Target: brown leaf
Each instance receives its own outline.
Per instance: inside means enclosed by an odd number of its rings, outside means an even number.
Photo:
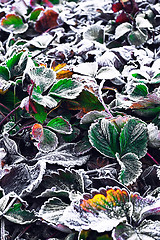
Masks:
[[[35,28],[36,31],[42,33],[51,28],[58,26],[57,20],[58,18],[58,13],[52,10],[46,10],[48,11],[43,12],[40,18],[36,21]]]

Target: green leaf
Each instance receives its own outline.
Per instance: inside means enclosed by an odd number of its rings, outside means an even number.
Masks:
[[[45,11],[44,10],[43,8],[37,8],[35,9],[31,12],[29,20],[34,21],[35,22],[38,18],[39,14],[40,16],[41,11]]]
[[[42,90],[41,92],[40,86],[35,87],[37,86],[35,86],[33,89],[32,95],[32,99],[39,104],[45,107],[53,108],[57,106],[59,101],[57,101],[48,95],[42,95]]]
[[[59,116],[49,121],[47,125],[49,127],[55,131],[60,133],[63,134],[71,134],[73,130],[72,131],[72,127],[70,123],[61,116]]]
[[[43,219],[48,222],[53,224],[57,225],[57,222],[58,224],[60,218],[63,214],[64,211],[68,205],[68,204],[65,203],[61,200],[57,198],[54,197],[50,199],[43,204],[41,208],[38,215]]]
[[[119,158],[117,155],[117,159],[119,163],[121,166],[120,175],[119,173],[119,178],[122,183],[123,184],[128,186],[129,185],[136,181],[137,179],[140,175],[142,171],[142,164],[139,160],[139,159],[136,154],[132,153],[128,153]]]
[[[10,221],[17,224],[28,224],[36,220],[36,218],[34,212],[31,212],[27,210],[22,210],[22,204],[20,203],[16,204],[14,204],[14,206],[7,211],[4,215],[4,217],[8,219]]]
[[[103,44],[104,42],[105,35],[104,34],[104,30],[101,25],[92,24],[92,26],[91,24],[83,34],[84,39],[87,39],[91,41],[96,41]]]
[[[108,157],[115,158],[116,151],[117,152],[119,152],[119,144],[118,139],[119,135],[115,125],[108,120],[104,118],[95,123],[92,123],[89,130],[88,135],[91,145],[97,150],[104,155]]]
[[[73,101],[67,101],[68,108],[71,110],[83,110],[84,114],[85,113],[95,110],[100,111],[104,110],[104,108],[103,106],[97,97],[92,93],[86,90],[83,90],[79,96]]]
[[[83,88],[83,84],[77,81],[70,79],[63,79],[59,80],[56,84],[55,83],[51,89],[49,94],[54,97],[55,96],[62,98],[70,99],[74,99],[79,95]]]
[[[145,84],[141,83],[142,84],[135,84],[135,87],[134,85],[133,90],[131,94],[132,97],[142,97],[140,96],[144,97],[148,95],[146,94],[150,93],[148,92],[148,88]]]
[[[151,79],[150,84],[156,84],[160,83],[160,73],[157,74]]]
[[[10,73],[8,68],[4,66],[0,66],[0,81],[1,79],[8,80],[10,79]]]
[[[11,32],[16,33],[14,34],[22,33],[26,31],[28,27],[28,24],[26,23],[24,24],[21,17],[15,14],[10,14],[6,15],[6,16],[2,18],[1,23],[1,27],[4,31]]]
[[[43,128],[43,136],[40,140],[40,141],[37,146],[39,150],[43,152],[47,152],[55,150],[58,144],[58,139],[55,133],[49,130],[50,129]]]
[[[42,67],[37,67],[29,69],[27,72],[32,80],[35,84],[35,85],[40,87],[41,92],[44,92],[45,91],[50,87],[56,82],[56,74],[52,69],[48,68],[45,68],[44,66]]]
[[[128,224],[122,223],[119,224],[113,231],[112,236],[114,240],[120,240],[118,239],[124,240],[128,240],[132,239],[139,240],[137,239],[146,240],[159,240],[160,238],[160,221],[157,221],[145,220],[137,227],[136,228]]]
[[[119,142],[120,140],[120,150],[121,156],[125,155],[127,153],[133,153],[137,155],[139,157],[137,158],[142,158],[147,152],[147,147],[148,137],[146,124],[140,120],[135,118],[132,118],[128,120],[128,121],[124,126],[120,134]]]
[[[145,43],[148,39],[148,34],[146,30],[144,29],[142,30],[138,29],[136,30],[131,32],[128,36],[128,40],[131,46],[132,45],[139,46]]]
[[[127,33],[131,31],[132,29],[132,25],[129,23],[126,22],[121,24],[116,28],[115,35],[115,39],[117,39],[123,36]]]
[[[23,70],[24,72],[25,65],[23,69],[21,65],[20,67],[19,64],[21,58],[24,53],[22,52],[15,54],[10,58],[6,61],[6,64],[11,74],[11,77],[18,76],[20,74],[22,74]]]
[[[32,114],[37,121],[41,123],[42,123],[46,120],[47,116],[47,112],[45,110],[44,106],[41,105],[35,102],[35,106],[37,111],[37,113],[32,113]]]

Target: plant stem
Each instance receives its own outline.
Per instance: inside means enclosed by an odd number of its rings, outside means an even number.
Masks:
[[[104,107],[106,112],[109,114],[110,118],[113,118],[113,116],[110,112],[105,103],[102,96],[102,91],[101,91],[103,87],[105,80],[106,79],[103,79],[100,84],[99,89],[99,98],[101,102]]]
[[[147,155],[158,165],[160,164],[147,152]]]
[[[14,109],[4,118],[3,119],[0,123],[0,126],[6,121],[8,117],[14,113],[20,106],[19,104],[15,109]]]
[[[1,221],[1,240],[5,240],[5,220],[2,216]]]
[[[11,110],[7,107],[1,103],[0,102],[0,106],[1,106],[10,112]]]

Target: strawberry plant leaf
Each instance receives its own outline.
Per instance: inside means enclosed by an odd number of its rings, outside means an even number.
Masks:
[[[24,70],[27,62],[27,59],[25,55],[24,60],[23,58],[23,54],[25,53],[21,52],[16,54],[15,54],[9,58],[6,62],[6,66],[7,66],[10,72],[11,76],[12,77],[17,76],[23,73]],[[23,63],[21,63],[22,59],[23,59]]]
[[[119,148],[118,141],[119,134],[114,124],[108,120],[104,118],[95,123],[92,123],[89,130],[88,134],[89,140],[92,146],[98,150],[101,153],[106,156],[111,158],[115,158],[116,151],[117,152],[119,152]]]
[[[83,84],[75,80],[69,79],[62,79],[60,80],[56,83],[54,84],[49,93],[49,94],[51,94],[49,95],[54,97],[55,96],[61,98],[71,99],[75,99],[81,92],[83,88]]]
[[[94,24],[94,25],[89,26],[84,32],[83,35],[84,39],[87,39],[91,41],[96,41],[102,44],[104,43],[104,37],[105,39],[104,30],[102,27],[102,26]]]
[[[123,240],[136,239],[143,239],[158,240],[160,237],[160,221],[156,221],[146,220],[142,222],[136,229],[130,225],[129,224],[121,223],[113,230],[112,236],[114,240],[119,240],[119,239]]]
[[[138,29],[136,30],[131,32],[128,36],[128,40],[131,46],[132,45],[139,46],[143,44],[147,41],[148,37],[148,34],[146,30],[144,29],[142,30]]]
[[[8,68],[4,66],[0,66],[0,79],[3,80],[4,79],[5,80],[9,80],[10,78],[10,72]]]
[[[50,68],[46,68],[43,66],[41,67],[36,67],[29,70],[28,73],[30,77],[35,84],[35,85],[40,87],[40,91],[42,92],[46,91],[49,87],[56,82],[56,76],[55,72],[51,69]]]
[[[90,156],[88,155],[80,156],[76,156],[74,149],[75,143],[68,143],[59,147],[54,151],[44,155],[37,155],[35,159],[33,160],[39,160],[44,161],[50,164],[57,164],[66,167],[76,166],[80,166],[86,163]]]
[[[4,215],[5,218],[14,223],[19,224],[28,224],[36,220],[36,217],[33,211],[32,212],[28,210],[22,210],[22,204],[20,203],[16,204],[14,204],[14,206],[9,209]]]
[[[47,112],[45,111],[45,107],[35,102],[34,105],[35,103],[35,108],[37,112],[36,113],[32,113],[32,114],[37,121],[41,123],[42,123],[46,120],[47,116]]]
[[[112,79],[120,76],[120,72],[118,70],[117,71],[115,67],[102,67],[97,73],[96,78],[101,79]]]
[[[99,100],[94,94],[89,91],[85,90],[83,90],[77,98],[73,101],[67,101],[67,105],[70,110],[83,110],[84,113],[91,112],[89,111],[95,110],[100,111],[104,110],[104,108],[100,101]]]
[[[98,68],[98,64],[95,62],[91,63],[93,62],[89,63],[91,62],[87,62],[83,63],[80,63],[80,64],[73,67],[73,69],[74,73],[78,73],[80,74],[89,76],[94,77],[96,75]]]
[[[44,10],[44,8],[37,8],[35,9],[31,12],[29,20],[34,21],[36,21],[42,10],[43,12]]]
[[[117,39],[123,36],[127,33],[131,31],[132,29],[132,25],[131,24],[126,22],[127,23],[123,23],[119,25],[116,29],[115,34],[115,39]]]
[[[148,134],[146,124],[142,121],[138,119],[134,118],[132,118],[128,120],[128,121],[124,126],[124,127],[121,131],[119,139],[120,143],[120,148],[121,156],[122,156],[127,153],[133,153],[137,155],[139,157],[137,158],[142,158],[147,152],[147,148]]]
[[[11,32],[15,33],[16,34],[25,32],[28,28],[28,24],[26,22],[24,25],[22,18],[19,16],[15,14],[9,14],[7,15],[1,19],[1,27],[4,31]]]
[[[119,159],[119,157],[116,158],[121,166],[120,175],[119,173],[119,178],[122,183],[123,184],[127,185],[131,184],[137,180],[137,179],[140,175],[142,171],[142,164],[139,160],[138,156],[136,154],[132,153],[127,153],[124,155]]]
[[[49,10],[44,11],[46,12],[41,12],[41,13],[38,19],[35,24],[35,30],[40,33],[42,33],[51,28],[53,28],[57,26],[58,26],[57,20],[58,18],[58,13],[51,9]]]
[[[148,88],[145,84],[141,83],[142,84],[135,84],[135,87],[134,85],[133,90],[130,95],[133,97],[142,97],[140,96],[145,97],[146,97],[148,93],[149,93]]]
[[[6,194],[11,192],[13,191],[21,196],[25,196],[30,194],[30,193],[36,189],[42,180],[43,175],[45,172],[45,170],[46,164],[42,162],[38,162],[33,166],[28,167],[26,164],[22,163],[14,166],[10,169],[9,173],[1,178],[0,182],[3,189]]]
[[[89,141],[88,136],[86,136],[81,139],[83,140],[81,140],[75,144],[74,151],[77,156],[83,155],[84,154],[91,150],[92,146]]]
[[[110,116],[104,111],[99,111],[93,110],[95,111],[91,111],[87,113],[81,118],[80,123],[82,124],[86,124],[91,123],[100,118],[106,118],[104,117],[109,118]]]
[[[57,225],[58,221],[59,223],[59,218],[62,216],[64,211],[68,205],[68,204],[65,203],[61,200],[55,197],[51,198],[47,201],[42,206],[38,214],[39,217],[50,223]]]
[[[40,140],[38,144],[36,142],[35,144],[40,151],[45,152],[49,152],[55,150],[58,144],[58,139],[55,133],[49,130],[50,129],[43,128],[43,135]]]
[[[126,220],[130,213],[129,195],[126,190],[116,189],[111,188],[106,190],[102,189],[93,196],[93,197],[81,200],[81,203],[77,202],[73,202],[64,212],[62,218],[60,218],[60,222],[68,227],[77,231],[86,230],[90,229],[95,230],[99,232],[110,231],[115,227],[121,222]]]
[[[70,123],[61,116],[57,116],[57,117],[53,119],[48,122],[47,127],[49,127],[55,131],[62,134],[71,134],[73,130],[72,131],[72,127]]]

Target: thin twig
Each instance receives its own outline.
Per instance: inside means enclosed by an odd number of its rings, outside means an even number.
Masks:
[[[3,119],[0,123],[0,126],[6,121],[8,117],[14,113],[20,106],[19,104],[15,109],[14,109],[4,118]]]

